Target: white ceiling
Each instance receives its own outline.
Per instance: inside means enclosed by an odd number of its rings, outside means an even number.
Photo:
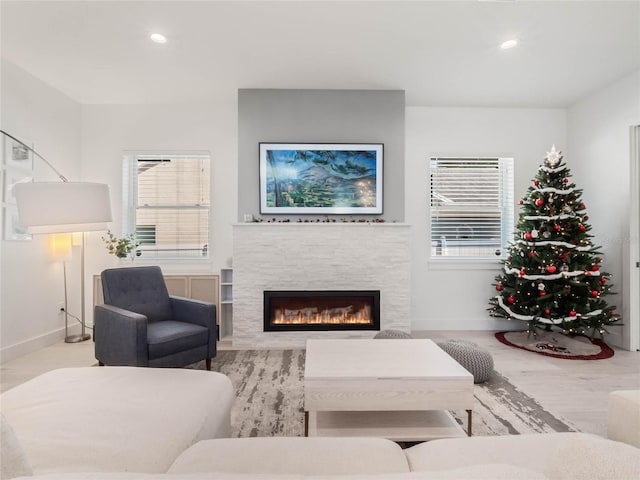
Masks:
[[[640,68],[640,1],[337,1],[18,1],[1,1],[1,55],[82,104],[107,104],[193,102],[227,98],[241,88],[405,89],[407,105],[525,107],[565,107],[596,90]],[[154,44],[147,39],[152,30],[162,32],[170,39],[166,45]],[[498,44],[514,35],[521,40],[516,49],[501,51]]]

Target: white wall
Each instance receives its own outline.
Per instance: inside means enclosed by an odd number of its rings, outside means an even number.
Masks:
[[[583,198],[586,204],[595,244],[602,246],[604,269],[613,275],[612,282],[618,295],[606,298],[608,302],[622,310],[623,322],[628,325],[629,297],[628,284],[625,279],[629,274],[624,258],[630,247],[629,219],[630,181],[629,126],[640,124],[640,70],[628,76],[576,103],[568,109],[568,147],[564,158],[575,167],[572,171],[576,185],[584,189]],[[610,328],[611,334],[609,342],[629,348],[628,326],[624,326],[625,338],[620,338],[622,328]]]
[[[563,151],[577,183],[583,190],[597,242],[604,246],[605,266],[614,276],[614,283],[623,286],[620,246],[626,239],[628,192],[628,125],[638,122],[639,79],[637,73],[571,107],[568,116],[565,109],[515,109],[408,107],[406,111],[405,180],[405,222],[411,225],[412,291],[411,317],[413,330],[501,329],[522,327],[487,316],[488,300],[493,294],[491,283],[499,268],[499,263],[435,266],[428,262],[428,158],[433,155],[510,155],[516,158],[515,196],[521,197],[553,142]],[[122,150],[210,150],[212,157],[212,260],[206,263],[161,265],[168,272],[204,271],[217,273],[232,255],[232,224],[237,221],[238,197],[244,193],[237,188],[237,93],[218,101],[195,105],[164,106],[112,105],[80,105],[16,67],[2,61],[2,127],[25,138],[71,179],[103,181],[110,185],[114,218],[111,229],[120,234],[122,213],[121,195],[122,177]],[[64,322],[56,307],[62,296],[61,266],[50,261],[45,239],[37,238],[32,243],[2,242],[0,249],[1,264],[0,289],[0,359],[6,360],[62,338]],[[91,320],[91,275],[119,263],[107,254],[99,234],[91,233],[88,240],[86,270],[88,316]],[[77,292],[77,254],[70,270],[70,292]],[[41,179],[52,178],[41,163],[36,170]],[[78,312],[79,298],[73,298],[71,309]]]
[[[235,95],[223,103],[190,105],[87,105],[82,107],[82,174],[84,179],[105,182],[110,185],[113,216],[111,228],[118,235],[122,233],[122,154],[124,150],[166,151],[205,150],[211,153],[212,190],[211,257],[209,261],[193,260],[150,262],[159,264],[164,271],[170,273],[192,273],[203,272],[217,274],[232,255],[232,234],[231,225],[236,222],[237,202],[237,99]],[[99,234],[95,236],[87,247],[86,264],[87,275],[99,274],[102,270],[119,264],[116,258],[108,254]],[[88,289],[86,296],[87,305],[92,305],[92,292]],[[148,263],[141,257],[135,260],[135,265]],[[92,311],[87,311],[87,318],[92,320]]]
[[[0,361],[6,361],[62,339],[64,335],[64,317],[58,313],[58,303],[63,300],[63,280],[62,265],[52,261],[48,247],[48,235],[39,235],[29,242],[1,241],[0,246],[1,255],[0,284]],[[78,180],[79,174],[81,134],[80,123],[80,106],[66,96],[7,61],[3,59],[1,75],[2,129],[22,140],[32,143],[35,149],[71,180]],[[51,180],[56,178],[44,163],[35,159],[35,176],[37,180]],[[77,257],[69,266],[69,289],[77,291],[73,278],[78,266]],[[70,297],[70,311],[78,312],[79,296]]]
[[[564,109],[511,109],[408,107],[406,111],[405,208],[406,222],[412,225],[412,330],[490,330],[523,328],[522,324],[493,318],[487,314],[488,300],[495,292],[491,284],[500,267],[499,261],[475,263],[468,262],[436,264],[429,262],[428,223],[428,159],[432,156],[513,156],[515,160],[515,199],[520,198],[526,191],[546,153],[554,142],[560,149],[566,144],[565,113]]]

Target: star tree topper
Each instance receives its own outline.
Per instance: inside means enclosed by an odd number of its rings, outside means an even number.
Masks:
[[[550,152],[547,152],[547,154],[545,157],[545,162],[550,168],[554,168],[560,163],[561,157],[561,152],[556,151],[555,143],[552,147]]]

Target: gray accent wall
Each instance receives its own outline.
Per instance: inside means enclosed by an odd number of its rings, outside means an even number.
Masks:
[[[242,222],[245,214],[260,216],[259,169],[259,142],[322,143],[384,143],[383,215],[379,216],[388,222],[404,222],[405,212],[404,198],[405,92],[400,90],[320,90],[238,89],[238,221]],[[300,215],[282,216],[267,214],[267,218],[298,218]]]

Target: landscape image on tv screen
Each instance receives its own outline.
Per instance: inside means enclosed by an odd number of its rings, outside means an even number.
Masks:
[[[382,213],[382,144],[271,144],[261,143],[260,148],[261,213],[319,213],[332,214],[355,213],[377,214]]]

